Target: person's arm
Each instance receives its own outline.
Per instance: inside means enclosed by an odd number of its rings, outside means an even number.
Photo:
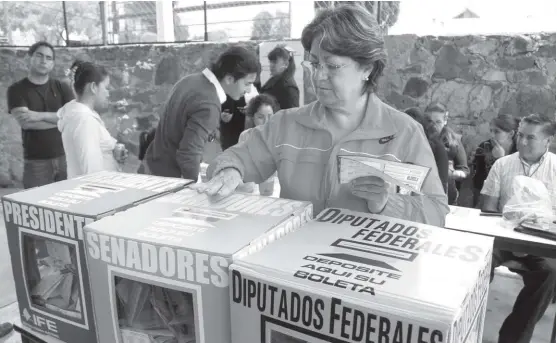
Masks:
[[[72,149],[75,150],[78,160],[80,170],[80,174],[88,174],[104,170],[103,156],[100,144],[100,138],[98,126],[100,124],[93,118],[84,116],[84,117],[73,131],[72,136]]]
[[[41,123],[44,125],[39,125],[38,127],[54,128],[57,127],[58,117],[56,112],[39,112],[30,110],[27,107],[14,109],[14,113],[16,111],[24,117],[26,122],[30,124],[37,123]],[[45,126],[44,124],[49,124]]]
[[[56,128],[57,116],[55,112],[38,112],[29,110],[28,105],[24,98],[18,93],[19,91],[12,86],[10,86],[7,91],[8,110],[18,122],[23,129],[28,130],[42,130]],[[54,124],[47,120],[56,117]]]
[[[460,139],[456,147],[456,153],[454,159],[454,171],[452,175],[448,175],[453,179],[460,180],[466,179],[469,176],[470,172],[467,159],[466,152]]]
[[[10,111],[14,116],[22,128],[26,130],[44,130],[56,128],[57,124],[48,121],[42,118],[51,118],[52,115],[56,116],[56,113],[52,112],[39,112],[31,111],[26,107],[17,107]]]
[[[281,104],[281,109],[287,109],[292,108],[299,107],[299,100],[300,96],[298,88],[292,85],[285,87],[284,91],[283,100],[283,104]]]
[[[421,192],[425,195],[414,195],[390,194],[385,207],[381,214],[391,217],[443,227],[446,215],[449,213],[448,201],[440,180],[435,160],[432,151],[425,135],[423,129],[417,129],[411,133],[407,133],[408,143],[404,147],[408,147],[408,151],[405,162],[423,166],[431,168],[422,186]]]
[[[490,171],[481,191],[480,202],[480,207],[483,212],[500,212],[499,207],[499,201],[501,189],[500,179],[501,175],[501,163],[495,162]]]
[[[217,129],[220,116],[220,105],[218,108],[215,104],[207,103],[201,103],[197,110],[189,114],[186,120],[184,131],[176,154],[176,160],[180,168],[183,179],[197,180],[199,173],[199,167],[202,160],[204,150],[210,134]]]
[[[448,188],[448,155],[445,148],[441,142],[437,140],[433,142],[432,150],[436,162],[439,175],[444,190],[447,195]]]
[[[283,125],[284,119],[282,113],[278,112],[272,116],[264,125],[251,129],[247,140],[228,149],[215,158],[208,168],[207,174],[210,179],[223,169],[232,168],[238,170],[244,182],[252,182],[259,184],[271,177],[277,168],[274,155],[275,142],[280,134],[284,130]]]

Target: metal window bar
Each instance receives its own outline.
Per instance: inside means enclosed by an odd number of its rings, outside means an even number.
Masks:
[[[203,1],[203,4],[198,3],[193,5],[177,6],[175,0],[174,10],[175,18],[177,15],[198,12],[203,12],[203,22],[180,24],[175,22],[175,29],[179,30],[184,27],[192,28],[203,26],[202,38],[198,35],[187,39],[187,41],[198,40],[202,40],[206,41],[210,40],[211,33],[216,33],[224,30],[219,30],[212,32],[211,29],[226,24],[232,24],[255,23],[261,21],[266,20],[278,23],[282,20],[286,28],[287,34],[283,38],[289,38],[291,33],[290,12],[291,10],[290,1]],[[258,5],[261,6],[261,12],[266,11],[271,5],[284,4],[285,8],[279,11],[287,14],[285,15],[275,15],[270,18],[261,19],[255,18],[245,19],[223,20],[214,21],[209,18],[212,10],[230,9],[240,7],[249,6],[256,9]],[[241,38],[249,40],[254,37],[251,35],[233,35],[227,34],[227,39],[234,39]]]
[[[0,6],[6,23],[16,23],[17,17],[10,14],[15,8],[25,16],[32,18],[33,24],[29,30],[28,38],[22,39],[5,30],[0,27],[0,46],[17,46],[20,41],[19,46],[29,46],[32,40],[46,39],[54,45],[58,46],[131,44],[156,42],[156,1],[143,1],[139,2],[121,1],[51,1],[49,2],[2,2]],[[228,38],[257,39],[249,35],[246,25],[267,20],[272,26],[280,24],[284,38],[290,38],[291,26],[290,18],[291,8],[290,1],[198,1],[196,5],[182,1],[185,6],[174,6],[174,16],[184,13],[198,11],[203,14],[203,19],[193,23],[186,23],[182,26],[197,26],[201,40],[209,41],[214,30],[226,31],[229,27],[232,32],[228,32]],[[212,11],[245,7],[256,10],[260,6],[262,11],[274,12],[267,19],[239,17],[211,20]],[[175,41],[189,41],[193,39],[175,39]],[[177,22],[175,27],[182,28]],[[199,25],[203,25],[203,29],[199,30]],[[120,41],[114,38],[119,35]],[[141,37],[147,34],[147,39]]]

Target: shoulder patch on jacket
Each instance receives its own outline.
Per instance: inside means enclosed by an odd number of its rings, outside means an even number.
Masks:
[[[385,144],[389,142],[395,138],[395,135],[391,135],[389,136],[383,137],[379,139],[379,144]]]

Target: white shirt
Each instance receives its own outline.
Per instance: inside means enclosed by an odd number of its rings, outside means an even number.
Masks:
[[[57,113],[59,118],[58,127],[62,135],[62,139],[66,158],[68,180],[78,176],[92,173],[100,171],[120,171],[120,167],[113,155],[113,150],[118,142],[111,136],[99,114],[85,105],[73,100],[62,107]]]
[[[222,105],[225,101],[226,103],[227,96],[220,82],[216,77],[212,71],[207,68],[202,71],[203,75],[215,86],[219,99]]]
[[[547,151],[539,162],[530,166],[520,159],[518,151],[517,152],[499,159],[494,163],[480,193],[489,196],[499,198],[498,210],[502,212],[504,205],[509,201],[512,196],[512,186],[514,177],[520,175],[527,176],[540,181],[545,185],[548,190],[552,200],[552,206],[555,211],[555,205],[556,187],[557,155]]]

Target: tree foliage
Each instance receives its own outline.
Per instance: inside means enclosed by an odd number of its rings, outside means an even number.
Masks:
[[[22,2],[2,1],[0,5],[0,30],[8,39],[9,44],[14,45],[29,44],[29,41],[45,40],[55,45],[65,45],[65,30],[63,9],[61,1],[53,2]],[[102,34],[99,3],[95,1],[81,1],[77,2],[67,1],[66,6],[68,28],[70,39],[85,40],[85,43],[97,44],[102,42]]]
[[[121,1],[120,3],[112,2],[113,11],[113,17],[117,18],[114,13],[117,13],[116,8],[120,4],[123,8],[122,14],[124,16],[120,19],[112,21],[113,25],[112,32],[118,35],[118,43],[153,42],[157,42],[156,5],[156,1]],[[121,27],[122,23],[126,24]]]
[[[399,12],[400,8],[400,1],[381,1],[380,12],[380,16],[378,22],[381,27],[386,30],[394,25],[398,19]],[[371,13],[377,18],[378,2],[376,1],[346,1],[345,3],[349,4],[362,6]]]
[[[251,39],[256,40],[267,40],[288,38],[290,35],[290,19],[288,14],[278,10],[275,17],[269,11],[261,11],[253,19]]]

